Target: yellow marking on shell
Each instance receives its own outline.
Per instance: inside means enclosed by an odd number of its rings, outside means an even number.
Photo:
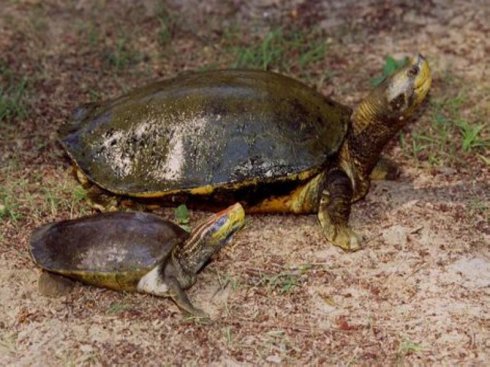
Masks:
[[[305,180],[313,176],[317,171],[318,170],[306,170],[308,171],[299,172],[301,173],[297,174],[297,179],[300,180]]]
[[[136,198],[161,198],[174,195],[188,193],[194,195],[200,195],[204,196],[212,194],[217,189],[234,190],[249,186],[255,186],[263,183],[295,181],[304,181],[318,173],[319,169],[315,167],[315,169],[306,170],[298,173],[294,173],[283,177],[266,179],[259,178],[255,178],[247,180],[223,184],[209,185],[193,188],[186,189],[186,188],[162,191],[135,193],[110,190],[108,188],[104,187],[97,182],[92,180],[97,185],[103,189],[111,192],[116,195],[125,195]]]
[[[194,195],[209,195],[213,192],[215,188],[211,185],[206,185],[200,187],[189,189],[176,189],[165,191],[160,192],[158,191],[154,192],[132,193],[117,192],[115,194],[126,195],[137,198],[160,198],[177,194],[182,193],[188,193]]]
[[[138,282],[148,271],[148,269],[144,270],[140,270],[121,272],[95,272],[75,270],[56,270],[56,273],[78,280],[86,284],[120,291],[126,291],[133,292],[138,291],[136,287]]]
[[[159,198],[180,193],[181,193],[185,190],[180,190],[176,189],[174,190],[170,190],[162,192],[152,192],[134,193],[130,193],[111,191],[112,192],[117,195],[127,195],[131,197],[138,198]]]
[[[211,185],[206,185],[201,187],[195,188],[190,190],[190,193],[194,195],[207,195],[211,194],[214,190],[213,186]]]

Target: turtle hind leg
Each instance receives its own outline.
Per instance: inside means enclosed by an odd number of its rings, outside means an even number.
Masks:
[[[360,237],[349,227],[348,222],[350,214],[351,204],[353,193],[351,182],[345,172],[339,169],[328,172],[326,176],[323,193],[321,193],[319,206],[318,217],[323,229],[326,238],[335,245],[349,251],[354,251],[360,249]]]
[[[186,313],[194,317],[205,320],[209,320],[209,315],[202,310],[195,307],[193,305],[185,292],[176,278],[172,276],[167,276],[165,279],[165,284],[169,287],[168,294],[179,308]]]
[[[78,167],[74,166],[73,169],[73,173],[77,180],[86,191],[87,200],[90,206],[95,209],[102,212],[116,211],[119,205],[119,201],[117,197],[111,193],[93,184],[87,177]]]
[[[372,171],[370,175],[370,180],[394,180],[398,178],[400,174],[400,170],[397,164],[389,158],[381,157]]]
[[[38,281],[38,285],[39,293],[45,297],[54,298],[65,296],[71,292],[74,286],[74,281],[64,276],[52,273],[46,271],[42,271]]]
[[[119,202],[118,198],[114,195],[94,185],[93,185],[86,189],[87,193],[87,198],[90,206],[95,209],[103,212],[118,211]]]

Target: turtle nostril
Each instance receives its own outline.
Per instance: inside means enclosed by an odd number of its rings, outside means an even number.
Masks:
[[[408,75],[412,77],[416,76],[417,75],[419,71],[419,67],[417,65],[413,65],[408,71]]]

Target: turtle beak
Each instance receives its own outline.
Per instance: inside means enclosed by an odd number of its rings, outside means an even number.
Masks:
[[[414,80],[414,90],[416,99],[418,103],[422,102],[429,90],[431,86],[432,79],[429,64],[425,58],[421,54],[417,54],[419,55],[414,59],[412,63],[412,67],[417,68],[418,72]]]

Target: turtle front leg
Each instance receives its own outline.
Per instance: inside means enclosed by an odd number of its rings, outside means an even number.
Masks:
[[[168,294],[180,309],[194,317],[202,319],[209,319],[209,317],[204,311],[193,306],[193,305],[185,292],[178,281],[174,276],[166,276],[164,281],[168,288]]]
[[[400,174],[400,170],[397,164],[390,159],[389,158],[381,157],[372,171],[370,175],[370,180],[395,180]]]
[[[335,169],[327,173],[323,190],[320,197],[318,216],[326,238],[335,245],[340,247],[348,251],[354,251],[360,249],[360,237],[349,227],[348,222],[350,213],[353,191],[351,181],[345,172],[339,169]]]

